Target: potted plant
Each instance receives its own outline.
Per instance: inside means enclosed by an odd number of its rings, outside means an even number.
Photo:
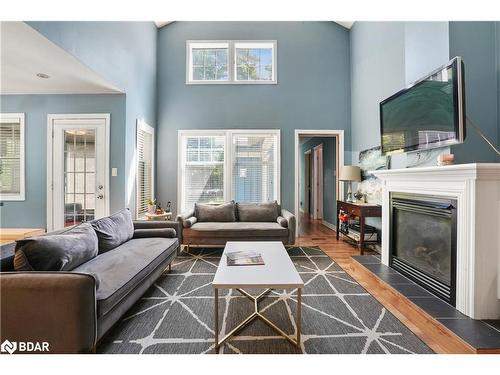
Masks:
[[[150,198],[148,201],[148,213],[151,214],[155,214],[156,210],[156,199],[154,198]]]

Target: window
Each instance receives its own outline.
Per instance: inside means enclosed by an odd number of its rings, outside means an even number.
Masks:
[[[24,171],[25,167],[24,142],[25,138],[24,131],[24,113],[4,113],[0,115],[0,196],[2,201],[16,201],[25,199],[25,180]]]
[[[188,44],[188,60],[189,64],[188,69],[188,82],[194,83],[213,82],[219,82],[228,81],[229,51],[229,43],[225,42],[192,42]]]
[[[235,80],[238,82],[249,82],[253,81],[270,82],[274,81],[274,47],[275,43],[271,42],[250,43],[244,42],[238,42],[234,44],[235,52],[235,58],[236,62],[235,67]]]
[[[191,84],[277,84],[276,73],[276,41],[187,41],[187,50],[186,83]]]
[[[154,199],[154,146],[155,142],[154,137],[154,129],[143,121],[139,120],[137,124],[137,142],[136,146],[137,152],[137,163],[136,186],[137,197],[136,200],[136,214],[137,218],[143,218],[147,212],[148,208],[148,202],[150,199]]]
[[[220,135],[206,135],[200,136],[194,135],[183,138],[183,154],[185,162],[181,168],[183,169],[182,177],[183,205],[183,210],[189,207],[193,207],[195,203],[211,203],[215,204],[224,202],[224,171],[225,137]]]
[[[181,153],[179,160],[178,194],[179,210],[184,211],[192,209],[195,203],[210,203],[217,204],[233,199],[240,202],[261,202],[279,200],[279,153],[280,135],[279,130],[247,130],[243,131],[231,130],[222,131],[218,130],[204,131],[179,131],[179,149]]]
[[[277,153],[277,134],[233,134],[233,138],[232,142],[233,146],[232,167],[233,173],[232,178],[233,200],[240,202],[249,202],[256,203],[276,200],[277,192],[275,189],[275,183],[277,179],[277,169],[276,165]]]

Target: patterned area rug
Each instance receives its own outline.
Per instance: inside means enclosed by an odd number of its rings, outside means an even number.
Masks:
[[[429,348],[323,252],[317,247],[294,247],[287,249],[305,284],[302,302],[302,332],[301,348],[295,347],[260,320],[256,320],[242,330],[221,348],[220,353],[433,353]],[[166,271],[106,337],[97,350],[101,353],[214,353],[213,293],[211,283],[222,254],[222,249],[191,249],[190,253],[184,253],[175,260],[170,273]],[[296,290],[274,290],[259,302],[259,307],[268,318],[290,335],[295,335]],[[252,302],[235,290],[220,290],[219,319],[222,337],[253,311]],[[261,290],[247,290],[253,295],[257,295]]]

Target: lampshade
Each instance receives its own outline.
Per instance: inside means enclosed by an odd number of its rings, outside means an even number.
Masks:
[[[340,173],[340,177],[339,180],[344,181],[361,181],[361,171],[359,167],[357,166],[345,166],[341,169]]]

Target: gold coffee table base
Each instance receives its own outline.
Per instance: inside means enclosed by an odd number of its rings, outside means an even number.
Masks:
[[[269,293],[273,289],[267,289],[256,297],[251,295],[242,289],[236,288],[239,292],[254,302],[254,312],[244,320],[219,341],[218,338],[219,331],[218,312],[218,289],[214,287],[214,292],[215,302],[214,306],[215,336],[215,349],[217,353],[220,347],[240,330],[252,322],[254,319],[259,318],[269,326],[295,346],[300,347],[301,317],[301,295],[302,290],[298,287],[297,292],[297,315],[296,320],[297,330],[296,339],[292,338],[267,318],[261,314],[258,308],[258,304],[259,300]]]

